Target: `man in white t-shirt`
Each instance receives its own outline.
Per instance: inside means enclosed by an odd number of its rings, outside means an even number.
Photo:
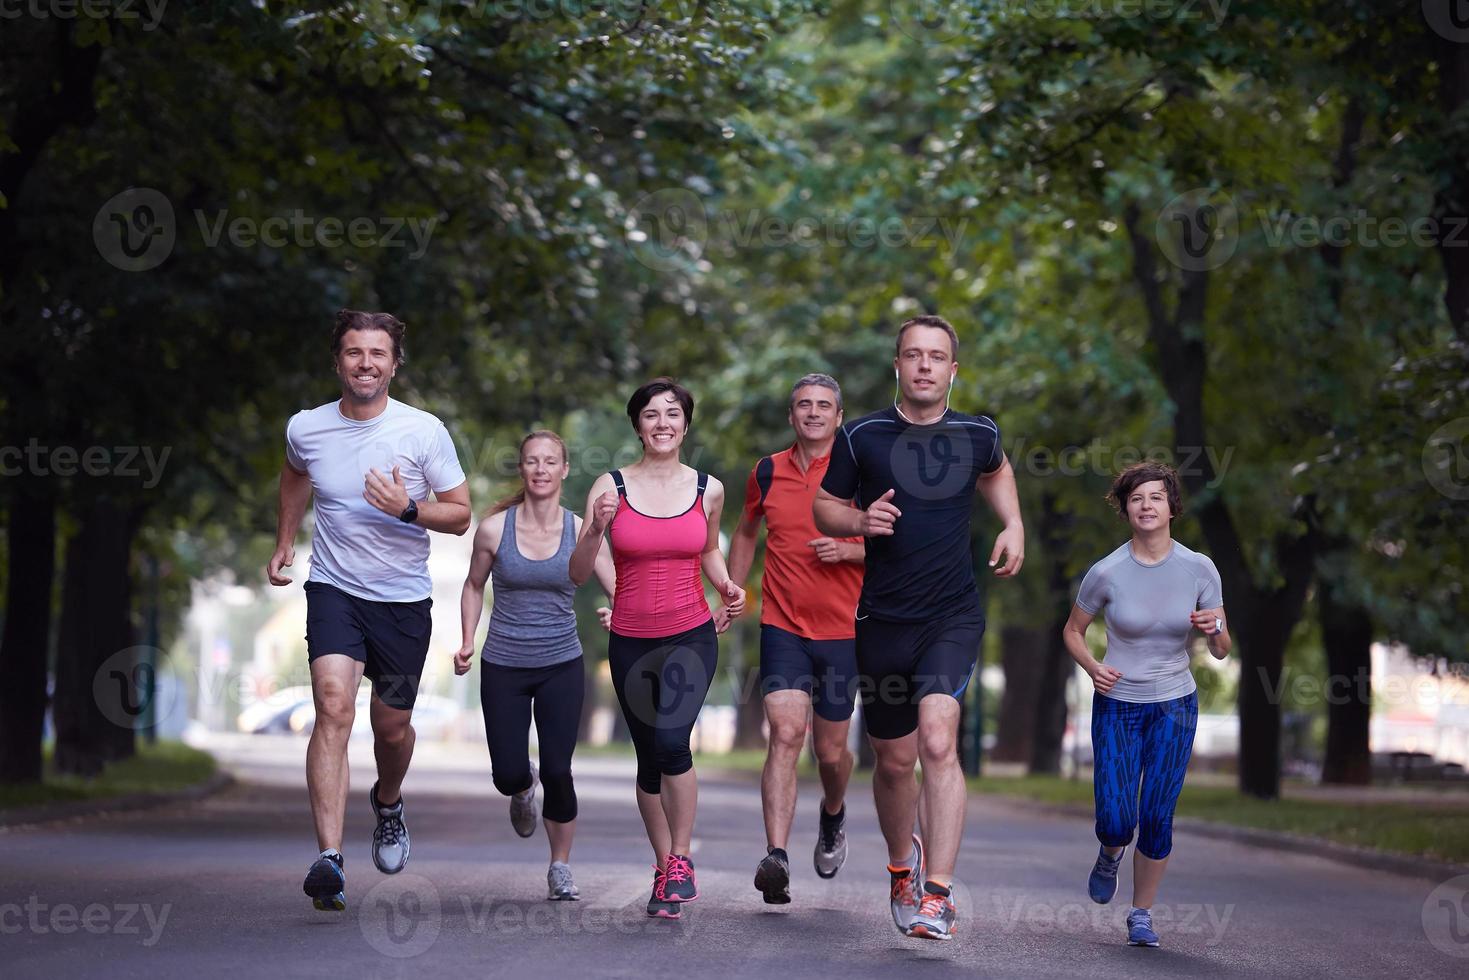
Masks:
[[[354,719],[356,692],[364,675],[372,681],[370,716],[379,776],[369,795],[377,821],[372,850],[375,866],[388,875],[402,871],[410,854],[400,789],[413,749],[412,709],[430,638],[429,529],[459,535],[468,530],[471,516],[467,483],[448,432],[438,418],[388,397],[389,384],[403,360],[403,324],[390,314],[340,310],[331,346],[342,389],[341,399],[293,415],[286,428],[286,462],[281,471],[277,548],[266,569],[270,583],[283,586],[292,581],[281,571],[293,563],[295,538],[308,504],[315,497],[315,527],[307,596],[307,640],[316,718],[307,753],[307,780],[320,855],[309,871],[303,888],[318,910],[344,910],[345,881],[340,850],[348,786],[347,744]]]

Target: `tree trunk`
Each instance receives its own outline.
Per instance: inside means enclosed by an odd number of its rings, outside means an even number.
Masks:
[[[1448,148],[1434,201],[1433,214],[1438,223],[1437,245],[1445,275],[1444,299],[1449,318],[1459,338],[1469,343],[1469,147],[1465,146],[1461,127],[1420,134],[1432,140],[1442,140],[1448,131],[1456,143]],[[1469,46],[1430,31],[1435,59],[1438,63],[1439,105],[1445,122],[1460,115],[1469,99]]]
[[[1370,742],[1372,621],[1365,607],[1344,598],[1330,582],[1323,582],[1318,591],[1318,609],[1327,663],[1327,699],[1328,725],[1322,783],[1368,785],[1372,780]]]
[[[1136,204],[1127,205],[1124,218],[1133,252],[1133,275],[1144,302],[1158,375],[1174,406],[1175,449],[1180,457],[1196,461],[1181,474],[1222,582],[1225,600],[1239,645],[1241,668],[1239,699],[1240,734],[1239,785],[1242,793],[1270,800],[1279,796],[1280,764],[1280,678],[1285,647],[1301,613],[1313,573],[1317,535],[1308,520],[1315,503],[1309,498],[1297,511],[1305,530],[1278,537],[1273,546],[1281,585],[1257,586],[1244,553],[1243,541],[1224,500],[1218,495],[1216,477],[1209,454],[1203,395],[1206,362],[1205,319],[1209,271],[1184,270],[1174,311],[1166,309],[1151,238]],[[1196,214],[1194,225],[1205,226]]]
[[[12,477],[8,522],[7,583],[3,637],[0,641],[0,675],[7,679],[0,687],[0,784],[39,782],[42,777],[42,742],[47,693],[47,665],[55,571],[55,496],[48,482]]]
[[[1070,613],[1071,593],[1065,558],[1072,550],[1074,516],[1059,509],[1055,494],[1047,492],[1041,495],[1042,519],[1039,531],[1047,560],[1047,608],[1054,611],[1044,630],[1040,670],[1037,682],[1029,770],[1033,774],[1059,774],[1068,711],[1066,701],[1067,682],[1074,672],[1074,662],[1066,649],[1062,634]]]
[[[736,622],[726,633],[723,645],[728,653],[729,675],[737,680],[738,688],[733,694],[737,720],[733,748],[758,750],[767,747],[763,728],[765,719],[759,673],[758,643],[753,657],[749,655],[750,645],[745,642],[746,628],[744,623]]]
[[[1059,774],[1068,712],[1066,697],[1067,684],[1074,671],[1074,662],[1065,647],[1062,632],[1069,616],[1069,601],[1056,608],[1066,610],[1067,614],[1053,617],[1046,632],[1042,672],[1038,683],[1031,754],[1028,761],[1030,774]]]
[[[55,711],[57,771],[70,774],[95,777],[105,763],[133,754],[136,722],[145,707],[138,693],[136,652],[131,621],[129,560],[135,524],[132,516],[114,500],[99,498],[85,505],[81,528],[66,546],[61,623],[58,640]]]
[[[1043,627],[1007,625],[1001,628],[1001,664],[1006,680],[999,707],[996,742],[990,756],[992,761],[1006,763],[1029,762],[1032,757],[1036,707],[1039,688],[1044,670],[1047,645]]]

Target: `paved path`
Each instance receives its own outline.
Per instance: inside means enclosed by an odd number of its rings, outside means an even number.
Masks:
[[[586,758],[577,764],[582,826],[573,863],[585,901],[546,903],[544,837],[519,840],[508,825],[506,803],[490,787],[484,751],[425,748],[406,788],[414,853],[408,870],[395,878],[377,874],[370,862],[370,746],[353,745],[355,784],[347,825],[348,912],[317,913],[299,889],[313,852],[298,740],[245,738],[217,747],[242,782],[210,799],[176,807],[0,832],[0,974],[6,977],[269,977],[628,977],[765,978],[983,975],[1004,977],[1359,976],[1469,976],[1469,879],[1448,886],[1180,833],[1155,918],[1165,945],[1155,950],[1127,948],[1121,940],[1131,871],[1124,871],[1122,901],[1103,908],[1087,902],[1083,882],[1095,848],[1088,822],[979,798],[972,801],[958,884],[961,936],[948,945],[905,939],[889,923],[881,844],[865,786],[849,807],[851,859],[834,881],[819,881],[809,863],[816,794],[803,786],[794,859],[793,905],[767,908],[750,885],[755,861],[763,851],[758,788],[751,776],[705,774],[694,854],[702,895],[677,923],[645,918],[650,858],[633,803],[631,765],[626,760]]]

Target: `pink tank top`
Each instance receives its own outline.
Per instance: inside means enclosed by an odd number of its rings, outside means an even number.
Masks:
[[[633,509],[627,500],[626,487],[620,469],[611,472],[620,499],[610,527],[610,540],[617,578],[611,628],[621,635],[643,638],[667,637],[697,627],[711,618],[701,581],[701,556],[707,540],[708,524],[702,504],[708,475],[699,471],[696,498],[688,510],[676,516],[663,518],[647,516]]]

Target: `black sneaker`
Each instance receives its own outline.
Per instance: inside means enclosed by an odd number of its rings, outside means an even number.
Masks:
[[[678,903],[693,901],[698,897],[698,889],[691,860],[687,856],[671,854],[667,857],[664,873],[664,887],[661,897],[664,901]]]
[[[824,879],[833,878],[845,862],[848,848],[844,829],[845,817],[845,805],[837,815],[827,815],[823,804],[819,804],[820,822],[818,838],[814,854],[814,864],[817,874]]]
[[[679,919],[681,910],[678,903],[665,900],[664,896],[665,880],[665,873],[655,865],[653,869],[654,873],[653,890],[647,905],[647,916],[673,919]]]
[[[370,799],[377,821],[373,836],[372,855],[375,866],[384,874],[396,874],[405,867],[409,857],[410,841],[403,818],[404,808],[402,798],[391,806],[384,806],[378,802],[376,781],[370,792]]]
[[[790,903],[789,883],[790,879],[788,858],[783,849],[772,848],[758,866],[754,878],[754,887],[763,893],[764,903],[777,905]]]
[[[303,887],[305,894],[312,898],[314,907],[318,910],[329,911],[345,911],[345,879],[342,856],[338,854],[319,857],[309,869]]]

